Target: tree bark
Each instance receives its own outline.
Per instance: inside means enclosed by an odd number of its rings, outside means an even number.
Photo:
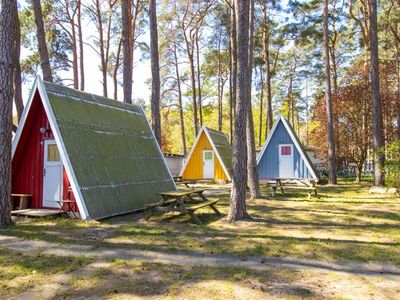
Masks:
[[[132,84],[133,62],[133,45],[132,36],[133,34],[131,18],[131,0],[121,0],[122,37],[123,61],[123,90],[124,102],[128,103],[132,103]]]
[[[182,97],[181,84],[179,69],[177,53],[177,47],[175,41],[174,43],[174,63],[176,75],[177,85],[178,95],[179,113],[181,128],[181,132],[182,148],[183,154],[185,157],[187,153],[186,148],[185,126],[184,124],[183,105]]]
[[[122,47],[122,38],[121,38],[118,44],[118,46],[116,56],[116,62],[113,71],[113,76],[114,94],[114,100],[117,100],[118,98],[118,82],[117,78],[118,74],[118,71],[120,67],[121,45]]]
[[[238,47],[237,42],[237,25],[236,8],[236,4],[235,0],[232,0],[231,19],[231,31],[230,40],[231,46],[232,76],[232,92],[233,120],[235,117],[236,106],[237,96],[237,85],[238,67],[237,56],[238,52],[237,47]]]
[[[232,50],[231,39],[229,42],[229,129],[230,135],[229,134],[230,141],[231,146],[233,142],[233,83],[232,76],[233,78],[232,59]],[[231,35],[231,31],[229,34]]]
[[[22,86],[21,69],[20,60],[21,40],[20,25],[19,16],[17,12],[16,17],[16,22],[15,20],[16,28],[16,32],[15,47],[14,51],[15,55],[15,59],[14,64],[15,64],[14,75],[14,101],[17,113],[18,121],[20,120],[24,109],[22,93]]]
[[[264,86],[263,69],[261,63],[260,66],[260,86],[261,84],[260,93],[260,107],[259,126],[259,137],[258,146],[260,146],[262,145],[262,141],[263,123],[263,110],[264,90]]]
[[[377,4],[376,0],[368,0],[370,15],[370,29],[369,33],[370,47],[370,63],[371,85],[372,110],[373,132],[374,163],[374,185],[379,186],[384,184],[384,164],[385,160],[384,147],[384,142],[382,130],[383,129],[382,112],[382,108],[380,92],[379,73],[379,62],[377,16]]]
[[[233,170],[232,189],[230,201],[230,206],[227,220],[231,222],[244,219],[249,218],[246,208],[246,200],[247,163],[246,158],[247,154],[246,143],[246,117],[248,109],[248,90],[249,74],[248,70],[249,64],[249,2],[246,0],[235,0],[236,7],[237,37],[238,46],[237,57],[234,57],[238,62],[237,74],[239,83],[237,89],[238,95],[236,103],[235,125],[234,132],[233,155]]]
[[[78,32],[79,48],[79,52],[80,72],[80,91],[84,91],[85,86],[85,82],[84,61],[84,52],[83,41],[82,24],[81,5],[82,7],[81,0],[77,0],[77,12]]]
[[[32,4],[34,15],[34,19],[36,26],[36,32],[38,44],[38,51],[39,53],[41,66],[43,74],[43,79],[49,82],[53,82],[53,78],[52,74],[46,41],[46,37],[45,32],[42,11],[41,4],[40,0],[32,0]]]
[[[1,0],[0,23],[0,111],[0,228],[5,228],[12,224],[11,217],[11,159],[12,137],[12,118],[13,96],[13,79],[15,55],[14,50],[15,41],[17,37],[17,29],[18,25],[16,24],[18,11],[16,0]]]
[[[250,19],[249,23],[249,45],[248,68],[248,80],[247,93],[248,97],[247,102],[248,111],[247,112],[246,135],[247,149],[247,162],[248,182],[250,190],[250,195],[252,199],[260,198],[259,175],[258,176],[255,144],[254,127],[252,107],[252,80],[253,58],[253,42],[254,20],[254,0],[250,0],[250,10],[249,14]]]
[[[198,99],[199,121],[201,127],[203,124],[202,104],[202,99],[201,80],[201,73],[200,58],[199,39],[199,29],[197,29],[196,32],[195,37],[196,57],[196,71],[197,81],[197,85],[198,93],[197,91]]]
[[[96,13],[97,23],[98,27],[97,28],[99,36],[99,51],[101,63],[102,82],[103,90],[103,95],[104,97],[108,97],[107,83],[107,64],[105,50],[104,32],[103,25],[103,19],[99,0],[95,0]]]
[[[222,111],[223,91],[223,83],[221,71],[221,29],[220,27],[218,39],[217,56],[217,88],[218,108],[218,130],[222,132]]]
[[[158,43],[157,15],[156,6],[156,0],[149,0],[149,6],[150,28],[150,39],[151,61],[152,84],[151,103],[151,107],[152,127],[155,137],[161,147],[161,131],[160,108],[160,83]]]
[[[75,20],[75,9],[72,14],[72,15],[69,16],[71,29],[72,53],[72,57],[73,77],[73,83],[74,89],[78,89],[79,87],[79,79],[78,60],[77,39],[76,35]],[[68,2],[66,2],[66,6],[68,9],[69,5]],[[68,10],[68,15],[69,15],[69,11]]]
[[[335,142],[334,135],[333,113],[332,102],[332,98],[330,70],[329,47],[329,40],[328,17],[328,0],[324,0],[323,27],[324,58],[325,92],[326,109],[327,119],[327,131],[328,153],[328,159],[329,183],[333,184],[337,184],[336,167]]]
[[[268,17],[267,12],[267,3],[263,1],[262,4],[262,12],[263,12],[262,16],[263,50],[263,55],[266,68],[265,74],[266,88],[266,96],[267,94],[266,101],[266,139],[269,133],[272,128],[273,124],[272,101],[271,80],[271,66],[270,62],[269,39]]]

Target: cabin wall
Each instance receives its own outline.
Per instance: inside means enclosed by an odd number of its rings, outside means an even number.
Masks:
[[[258,164],[258,170],[260,179],[266,179],[279,178],[279,144],[292,144],[294,152],[294,177],[301,179],[313,179],[305,163],[290,136],[285,127],[280,120],[275,131],[274,131],[273,135]]]
[[[12,193],[32,194],[32,201],[30,206],[33,208],[43,208],[42,202],[43,188],[43,163],[44,140],[50,139],[54,139],[45,111],[41,102],[38,92],[36,92],[20,138],[19,143],[14,155],[12,162]],[[64,169],[63,188],[63,199],[67,199],[67,194],[69,181],[66,173]],[[42,134],[39,128],[46,128],[46,132]],[[69,197],[74,200],[73,192]]]
[[[183,166],[184,162],[184,157],[182,156],[174,156],[170,155],[172,156],[164,156],[168,167],[173,177],[174,176],[178,176]]]
[[[183,173],[182,176],[183,179],[203,179],[203,150],[213,150],[211,145],[205,133],[206,132],[202,132],[197,144]],[[214,153],[214,179],[217,180],[228,180],[228,179],[217,157],[216,153]]]

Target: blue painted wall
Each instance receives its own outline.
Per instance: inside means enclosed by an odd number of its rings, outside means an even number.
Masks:
[[[260,160],[258,164],[258,170],[260,179],[266,179],[279,178],[279,144],[292,144],[294,153],[294,162],[293,166],[294,174],[294,178],[305,179],[312,179],[311,173],[309,171],[305,163],[286,129],[281,120],[279,122],[268,145],[263,154],[263,156]]]

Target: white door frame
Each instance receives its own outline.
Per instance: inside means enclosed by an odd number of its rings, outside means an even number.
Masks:
[[[44,140],[43,153],[43,176],[42,205],[43,207],[60,208],[59,203],[55,202],[62,200],[63,186],[63,165],[61,160],[61,156],[59,154],[60,160],[58,161],[48,161],[48,145],[57,145],[55,140]],[[59,199],[46,199],[46,187],[48,182],[45,175],[50,176],[48,169],[58,167],[60,168],[59,172],[52,176],[51,178],[55,184],[59,183]]]
[[[213,150],[203,150],[203,178],[206,179],[213,179],[214,177],[214,161],[215,157],[214,152]],[[205,154],[207,153],[211,153],[212,155],[211,164],[210,169],[207,169],[206,171],[205,164]],[[208,159],[207,161],[209,161]]]
[[[279,167],[278,165],[279,171],[279,177],[282,178],[293,178],[294,174],[293,168],[294,160],[293,144],[279,144]],[[285,156],[285,162],[287,162],[289,157],[289,155],[282,155],[281,152],[282,147],[290,147],[291,149],[291,153],[290,157],[291,159],[288,165],[283,166],[282,162],[281,164],[282,158],[282,156]],[[282,176],[282,173],[286,173],[287,172],[291,174],[291,175],[286,176]],[[282,167],[282,171],[281,173],[281,169]]]

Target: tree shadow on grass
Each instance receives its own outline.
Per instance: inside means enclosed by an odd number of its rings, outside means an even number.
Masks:
[[[295,275],[287,272],[254,271],[232,267],[200,266],[196,265],[186,266],[152,263],[151,261],[135,262],[127,260],[122,260],[106,269],[100,270],[93,276],[95,285],[86,286],[78,281],[85,282],[86,278],[78,279],[74,282],[79,288],[68,286],[66,291],[57,294],[55,298],[61,298],[66,296],[74,298],[84,298],[94,296],[98,298],[119,297],[162,297],[207,298],[212,296],[224,298],[233,296],[229,287],[233,285],[243,290],[244,294],[251,295],[266,296],[274,294],[284,297],[296,296],[305,297],[309,296],[318,297],[323,296],[314,288],[295,283]]]

